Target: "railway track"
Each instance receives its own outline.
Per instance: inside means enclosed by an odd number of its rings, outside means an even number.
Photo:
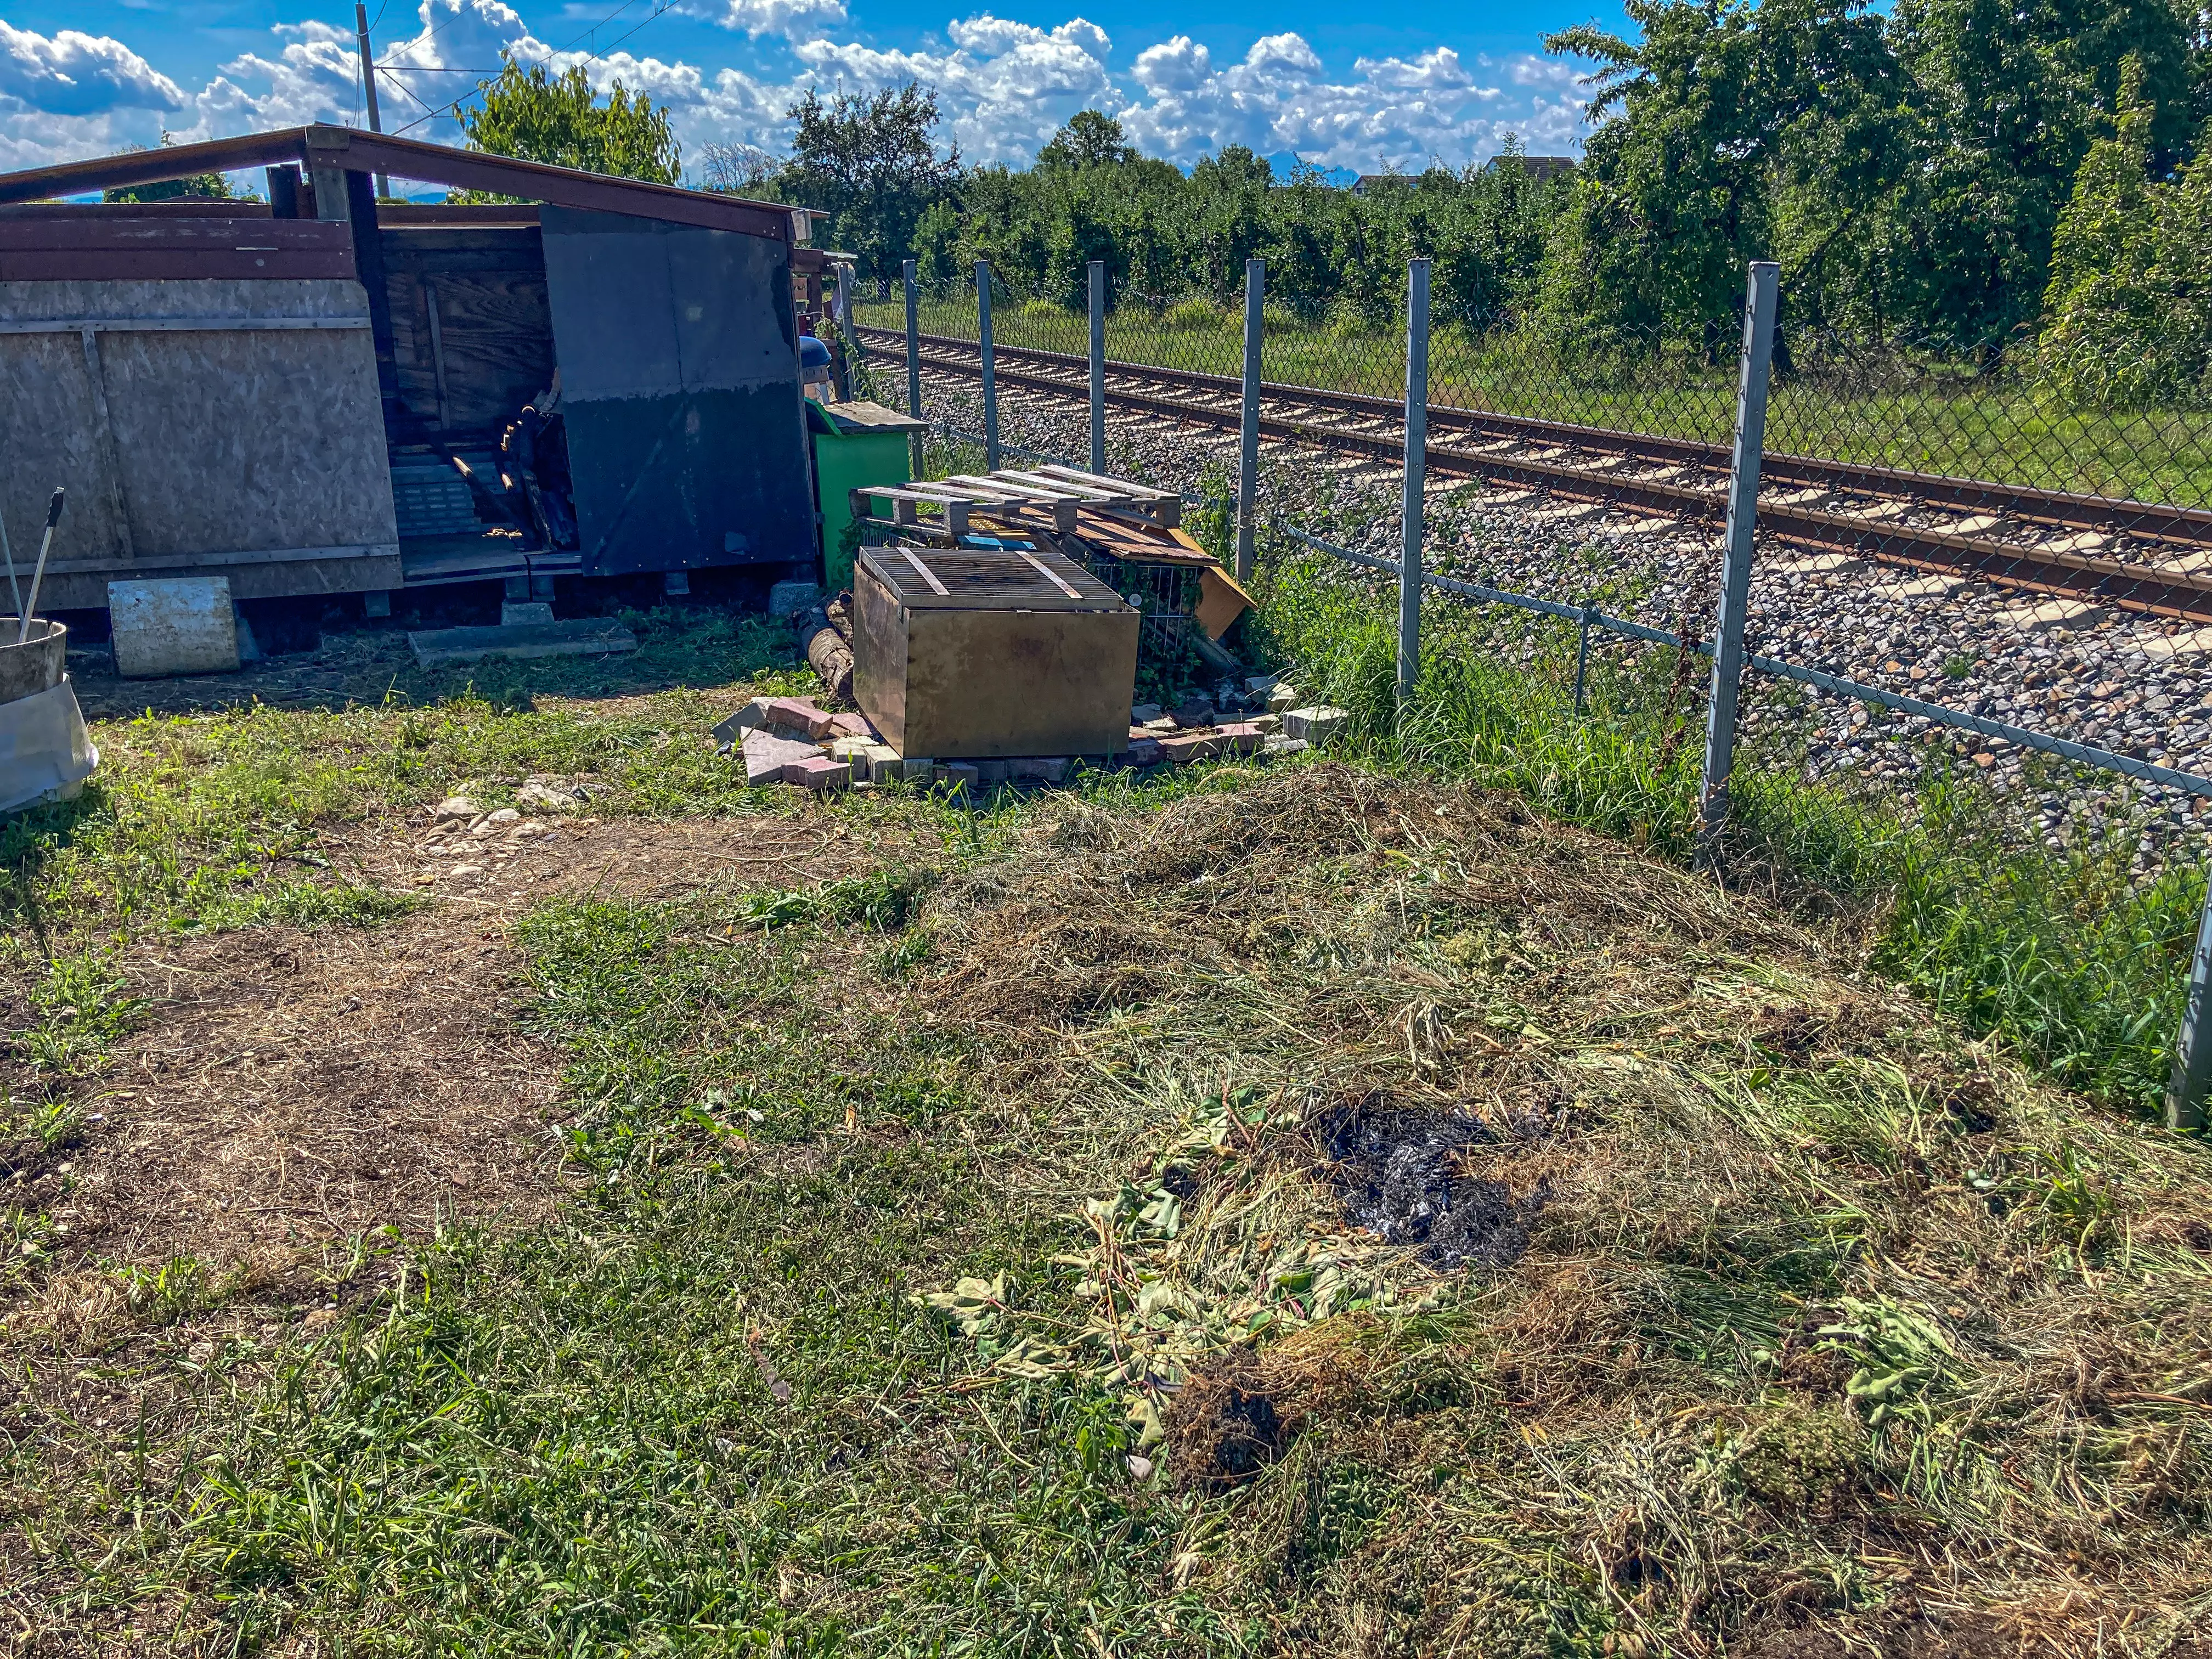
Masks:
[[[2212,622],[2212,578],[2161,562],[2212,553],[2212,512],[1971,481],[1863,465],[1771,453],[1762,461],[1761,533],[1808,553],[1844,555],[1905,569],[1971,578],[2021,592],[2197,622]],[[1717,445],[1435,405],[1429,410],[1428,468],[1671,519],[1717,523],[1724,515],[1729,451]],[[1402,459],[1402,406],[1365,394],[1267,383],[1262,387],[1261,435],[1396,461]],[[1232,431],[1241,425],[1241,382],[1233,377],[1109,361],[1105,396],[1111,405]],[[1069,354],[995,346],[994,378],[1001,385],[1088,403],[1088,360]],[[924,370],[980,380],[980,356],[975,342],[927,334],[920,338]],[[902,331],[861,326],[861,342],[904,359]],[[2090,540],[2128,549],[2134,560],[2078,550]],[[1948,522],[1903,523],[1905,514]]]

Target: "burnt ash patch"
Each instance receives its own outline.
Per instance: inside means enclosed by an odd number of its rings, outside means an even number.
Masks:
[[[1476,1113],[1465,1110],[1440,1115],[1362,1106],[1348,1109],[1330,1128],[1325,1143],[1348,1218],[1391,1243],[1418,1246],[1427,1261],[1441,1268],[1470,1265],[1495,1269],[1513,1265],[1528,1249],[1532,1224],[1552,1196],[1549,1179],[1540,1179],[1525,1196],[1516,1197],[1504,1182],[1465,1173],[1465,1154],[1479,1148],[1499,1148],[1523,1137],[1501,1132]]]

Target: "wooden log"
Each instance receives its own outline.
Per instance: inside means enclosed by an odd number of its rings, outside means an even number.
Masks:
[[[843,638],[818,611],[808,617],[809,635],[806,648],[807,658],[826,690],[834,697],[851,701],[855,665],[854,654]]]

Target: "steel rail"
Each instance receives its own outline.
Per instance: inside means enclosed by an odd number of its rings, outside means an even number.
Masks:
[[[2081,529],[2102,530],[2191,546],[2212,546],[2212,511],[2115,497],[2052,490],[1770,451],[1762,460],[1762,477],[1776,483],[1913,500],[1999,514],[2008,519]],[[1431,404],[1431,423],[1493,433],[1504,439],[1616,454],[1626,459],[1726,472],[1730,460],[1727,445]],[[1394,400],[1344,390],[1267,382],[1262,395],[1278,400],[1303,401],[1395,422],[1403,410]],[[1177,384],[1228,396],[1239,395],[1242,383],[1234,377],[1108,360],[1106,372]],[[1087,372],[1087,359],[1072,354],[998,345],[996,355]],[[921,335],[923,347],[972,350],[975,343],[952,336]],[[896,331],[876,331],[903,345]]]
[[[1894,526],[1810,507],[1761,505],[1761,532],[1802,550],[1869,558],[1878,563],[1979,580],[2022,592],[2064,598],[2166,617],[2212,623],[2212,581],[2182,573],[2084,556],[2024,550],[2007,544],[1926,527]],[[1442,472],[1512,483],[1562,496],[1670,518],[1717,520],[1725,507],[1720,489],[1551,460],[1432,442],[1425,449],[1431,465]],[[1378,432],[1267,413],[1259,424],[1263,436],[1359,452],[1386,460],[1401,460],[1401,441]],[[1108,402],[1169,418],[1235,430],[1240,410],[1108,386]],[[995,378],[1003,384],[1087,401],[1087,386],[994,364]],[[1109,362],[1109,374],[1219,392],[1213,378]],[[1273,401],[1339,410],[1351,395],[1270,385]],[[923,367],[974,378],[977,364],[940,354],[944,346],[972,348],[972,343],[925,336],[940,353],[924,352]],[[1450,424],[1491,418],[1435,410]],[[2212,517],[2176,509],[2153,509],[2176,517],[2204,518],[2212,538]],[[1048,354],[1006,349],[999,356],[1034,359]],[[2068,498],[2084,504],[2116,505],[2105,497]],[[1901,481],[1922,475],[1887,474]]]

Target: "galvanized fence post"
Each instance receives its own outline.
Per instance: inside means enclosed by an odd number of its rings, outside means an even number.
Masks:
[[[1597,612],[1593,605],[1586,602],[1581,608],[1573,690],[1573,713],[1579,717],[1586,713],[1585,684],[1591,624]]]
[[[978,260],[974,267],[977,289],[979,349],[988,471],[999,469],[1000,456],[992,325],[990,270],[988,262]]]
[[[2167,1125],[2175,1130],[2202,1129],[2206,1124],[2205,1102],[2208,1092],[2212,1092],[2212,875],[2209,875],[2206,901],[2202,911],[2166,1098]]]
[[[921,368],[919,348],[919,303],[917,262],[910,258],[902,262],[902,271],[904,295],[906,367],[908,415],[917,421],[922,419]],[[910,472],[918,478],[923,471],[923,434],[910,434]]]
[[[865,363],[865,356],[853,323],[851,303],[852,266],[841,263],[836,266],[834,307],[835,319],[840,337],[845,368],[842,394],[848,402],[854,395],[852,368],[854,365]]]
[[[1405,445],[1397,690],[1401,703],[1410,697],[1419,676],[1428,380],[1430,261],[1425,257],[1409,261],[1408,313],[1405,401]]]
[[[1260,390],[1261,382],[1262,332],[1266,262],[1254,258],[1246,262],[1241,433],[1235,572],[1239,583],[1250,582],[1255,563],[1256,487],[1259,463]]]
[[[1090,470],[1097,475],[1105,473],[1105,417],[1104,327],[1106,294],[1106,265],[1103,260],[1088,261],[1089,299]]]
[[[1778,295],[1778,264],[1755,260],[1748,268],[1735,436],[1704,770],[1697,861],[1701,867],[1712,860],[1727,817],[1736,726],[1773,335]]]

